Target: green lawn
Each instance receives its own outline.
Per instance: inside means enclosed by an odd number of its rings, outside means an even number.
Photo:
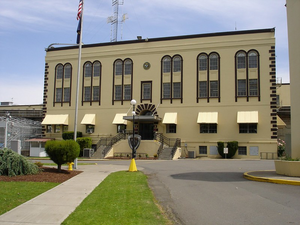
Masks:
[[[0,182],[0,215],[10,210],[27,201],[48,190],[58,185],[58,183],[35,182]]]
[[[152,193],[148,186],[147,178],[142,172],[127,172],[123,171],[121,172],[117,172],[110,175],[91,193],[63,223],[65,225],[72,224],[81,224],[79,225],[87,224],[95,224],[116,225],[120,224],[125,225],[148,225],[160,225],[173,224],[168,220],[167,220],[159,208],[155,201]]]

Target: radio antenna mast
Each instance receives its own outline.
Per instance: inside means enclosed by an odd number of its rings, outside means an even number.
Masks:
[[[118,35],[118,31],[119,15],[119,5],[123,5],[124,4],[124,0],[112,0],[113,12],[113,16],[108,17],[107,19],[107,23],[111,23],[111,42],[117,42]]]

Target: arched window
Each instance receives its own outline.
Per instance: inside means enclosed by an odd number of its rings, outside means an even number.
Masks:
[[[123,61],[119,60],[115,62],[115,75],[122,75],[122,62]]]
[[[176,55],[173,59],[173,72],[180,72],[181,70],[181,57],[177,56]]]
[[[218,55],[214,53],[209,56],[210,70],[218,70]]]
[[[199,61],[198,63],[199,67],[199,71],[206,71],[207,69],[207,55],[205,54],[201,54],[198,59]]]
[[[70,64],[66,64],[64,67],[64,78],[66,79],[70,79],[71,77],[71,72],[72,68]]]
[[[84,69],[84,77],[92,77],[92,63],[88,62],[86,64],[85,62]]]
[[[246,54],[243,52],[239,52],[237,55],[237,69],[245,69],[246,67]]]
[[[163,73],[170,73],[171,71],[171,58],[169,57],[165,57],[163,60]]]
[[[249,52],[248,56],[248,60],[249,68],[257,68],[258,66],[258,59],[257,52],[253,51]]]
[[[57,65],[56,70],[56,79],[62,79],[63,77],[63,66],[64,65],[61,64]]]
[[[93,77],[99,77],[100,75],[101,67],[100,69],[101,65],[100,62],[97,61],[93,63]]]
[[[132,64],[131,60],[127,59],[124,64],[125,64],[125,75],[131,75],[132,73]]]

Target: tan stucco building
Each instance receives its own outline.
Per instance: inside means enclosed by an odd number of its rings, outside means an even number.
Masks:
[[[290,0],[286,0],[287,12],[288,31],[289,51],[289,64],[290,72],[291,94],[291,154],[292,158],[300,158],[300,128],[299,130],[300,124],[299,116],[300,114],[300,103],[299,105],[300,93],[299,89],[300,83],[300,76],[299,78],[300,70],[299,66],[300,56],[300,43],[299,45],[300,35],[299,23],[300,17],[299,13],[300,7],[300,1]]]
[[[85,136],[91,137],[95,146],[98,142],[99,151],[103,150],[99,143],[100,138],[111,138],[124,133],[132,133],[133,127],[130,100],[136,99],[135,133],[141,135],[142,141],[137,153],[152,156],[157,153],[160,145],[158,136],[181,141],[181,150],[178,145],[176,156],[205,157],[219,157],[216,146],[218,141],[239,141],[239,149],[234,158],[255,158],[266,157],[266,153],[276,153],[277,128],[275,48],[275,29],[251,30],[182,36],[84,45],[82,50],[78,118],[78,129]],[[61,138],[62,132],[68,130],[73,132],[74,126],[78,53],[78,46],[51,48],[46,51],[44,100],[44,136],[51,138]],[[114,144],[106,156],[110,156],[116,153],[131,153],[127,140],[121,140]]]

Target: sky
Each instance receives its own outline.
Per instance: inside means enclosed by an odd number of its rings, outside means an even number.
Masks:
[[[119,0],[119,21],[126,12],[128,19],[119,24],[118,35],[118,41],[134,40],[139,36],[146,38],[153,38],[208,33],[271,28],[275,28],[277,77],[281,77],[283,83],[289,83],[288,41],[287,34],[286,0],[159,0]],[[16,105],[37,104],[43,104],[43,91],[46,48],[53,43],[61,43],[76,44],[76,31],[78,22],[76,19],[79,0],[1,0],[0,21],[0,102],[12,102]],[[84,0],[83,31],[83,43],[86,44],[111,42],[111,25],[107,22],[107,18],[113,15],[112,0]]]

